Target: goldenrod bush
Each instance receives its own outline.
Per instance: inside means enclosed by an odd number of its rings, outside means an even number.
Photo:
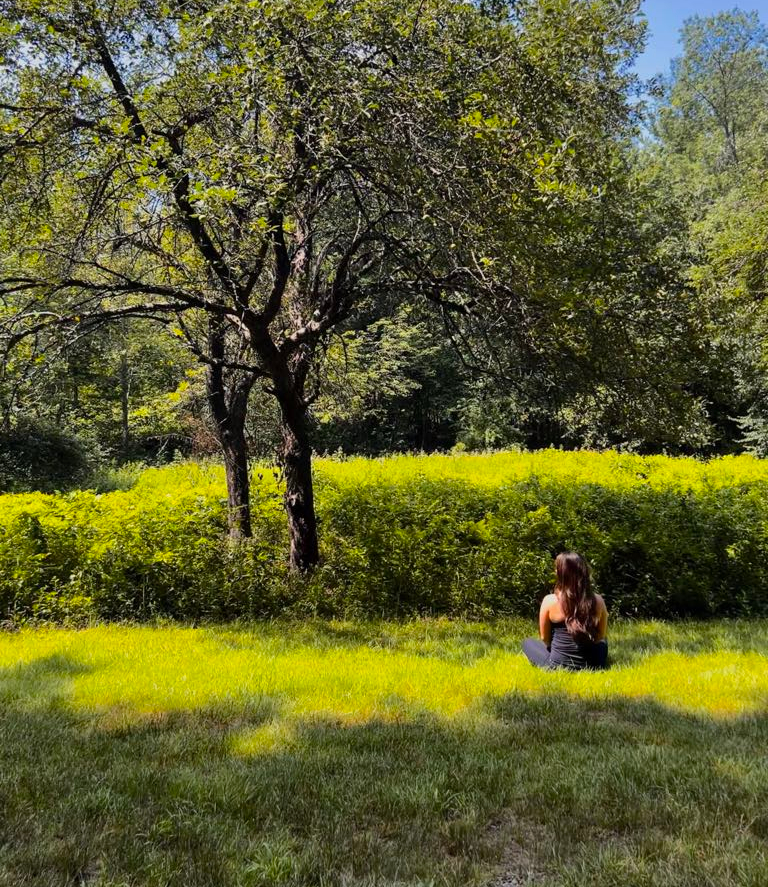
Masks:
[[[223,472],[218,467],[191,463],[144,471],[131,489],[102,494],[84,491],[63,495],[28,494],[0,496],[0,604],[5,619],[141,618],[162,615],[190,618],[266,616],[284,612],[343,616],[439,613],[474,616],[533,612],[538,600],[552,582],[552,556],[569,547],[583,552],[592,563],[597,584],[613,611],[654,616],[768,613],[768,462],[742,455],[709,461],[606,453],[544,451],[485,455],[417,456],[315,462],[323,564],[309,579],[290,577],[286,567],[287,538],[279,478],[269,467],[253,469],[254,539],[234,544],[227,539]]]

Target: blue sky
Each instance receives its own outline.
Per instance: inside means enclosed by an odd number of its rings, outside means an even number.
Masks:
[[[647,49],[637,62],[636,71],[644,79],[659,73],[668,73],[670,60],[680,54],[678,40],[680,27],[685,19],[697,14],[703,16],[711,15],[724,10],[729,10],[737,6],[747,11],[757,11],[762,21],[768,25],[768,0],[730,0],[667,0],[644,0],[643,7],[648,23],[649,30]]]

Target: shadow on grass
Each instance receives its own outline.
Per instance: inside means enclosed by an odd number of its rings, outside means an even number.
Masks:
[[[59,701],[69,685],[72,677],[88,673],[93,669],[59,653],[35,659],[31,663],[0,670],[0,705],[18,703],[25,701],[37,707],[43,707],[47,704]]]
[[[606,884],[765,887],[768,777],[763,757],[768,737],[768,713],[727,721],[678,713],[654,703],[620,699],[583,701],[558,694],[487,698],[474,716],[450,720],[421,715],[389,721],[347,722],[326,717],[288,718],[268,696],[207,709],[140,716],[131,711],[91,712],[73,706],[70,681],[82,669],[77,662],[59,655],[0,673],[0,799],[0,883],[10,885],[287,885],[486,884],[505,846],[515,846],[513,883],[561,885]]]

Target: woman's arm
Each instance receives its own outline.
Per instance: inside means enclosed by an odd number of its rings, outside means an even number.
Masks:
[[[553,594],[548,594],[543,600],[540,608],[539,619],[540,636],[545,645],[549,648],[551,641],[551,623],[549,615],[550,608],[556,602],[556,596]]]
[[[608,611],[602,596],[597,595],[598,602],[598,606],[600,610],[599,616],[597,637],[597,641],[603,640],[606,636],[607,632]]]

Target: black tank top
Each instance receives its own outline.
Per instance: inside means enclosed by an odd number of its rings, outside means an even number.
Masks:
[[[591,654],[595,645],[590,641],[577,641],[567,630],[565,621],[551,621],[552,633],[550,647],[550,664],[573,669],[580,669],[588,667],[592,660]]]

